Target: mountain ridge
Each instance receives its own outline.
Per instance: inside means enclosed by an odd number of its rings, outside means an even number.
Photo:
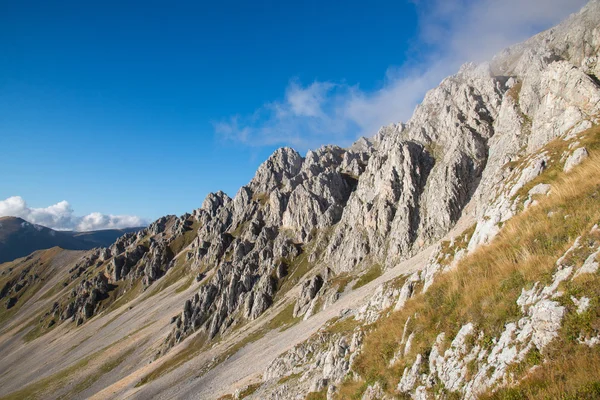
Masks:
[[[19,217],[0,217],[0,263],[13,260],[17,258],[26,256],[35,251],[50,248],[57,246],[69,250],[89,250],[95,247],[104,247],[112,244],[114,240],[126,233],[138,231],[143,228],[112,229],[86,232],[68,231],[59,231],[40,225],[30,223]]]
[[[506,240],[502,229],[520,221],[553,194],[552,181],[578,165],[595,166],[600,118],[599,53],[600,2],[595,0],[561,24],[501,53],[488,64],[467,64],[428,93],[409,121],[384,127],[373,137],[347,149],[327,145],[301,156],[291,148],[278,149],[258,169],[253,179],[232,198],[221,192],[209,194],[200,208],[189,214],[162,217],[140,232],[128,233],[107,248],[87,252],[63,279],[64,289],[57,290],[41,314],[20,322],[13,317],[13,334],[0,328],[0,345],[15,340],[17,326],[32,336],[22,349],[12,349],[6,361],[18,361],[14,369],[0,368],[5,394],[50,393],[54,395],[147,398],[245,396],[260,398],[349,398],[373,399],[399,395],[444,397],[454,393],[471,399],[510,382],[510,366],[523,360],[507,356],[517,344],[498,327],[485,331],[485,321],[455,319],[465,325],[431,331],[434,343],[411,333],[411,321],[421,321],[416,313],[401,321],[406,327],[383,346],[384,355],[377,349],[378,320],[408,312],[432,290],[443,300],[446,278],[488,244]],[[563,315],[577,314],[570,304],[553,301],[557,287],[518,279],[504,284],[532,295],[505,300],[519,328],[521,344],[541,358],[558,332]],[[43,377],[62,383],[60,371],[85,360],[99,367],[118,359],[129,367],[78,380],[90,385],[69,385],[53,391],[50,384],[21,386],[36,381],[31,359],[22,352],[32,348],[50,358],[57,355],[39,347],[61,333],[80,338],[98,329],[104,334],[90,337],[57,368],[47,368]],[[367,350],[385,360],[385,372],[360,353]],[[235,362],[237,356],[248,360],[259,355],[261,370]],[[82,357],[101,345],[114,345],[113,353]],[[475,345],[488,362],[475,362],[467,357]],[[593,248],[597,242],[587,223],[585,229]],[[566,233],[557,243],[573,245]],[[285,334],[287,328],[298,334],[300,341]],[[501,319],[501,328],[512,327],[511,320]],[[279,353],[269,353],[271,340]],[[293,343],[277,342],[283,337]]]

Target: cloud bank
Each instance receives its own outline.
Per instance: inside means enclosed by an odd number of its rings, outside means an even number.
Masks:
[[[96,212],[83,216],[76,216],[70,204],[66,201],[62,201],[50,206],[43,208],[30,208],[21,196],[14,196],[0,201],[0,217],[7,216],[20,217],[32,223],[41,225],[58,230],[68,230],[85,231],[105,229],[117,229],[129,227],[136,227],[148,225],[148,221],[136,216],[122,215],[107,215]]]
[[[579,10],[587,1],[583,0],[412,0],[419,15],[419,37],[410,58],[417,60],[400,66],[390,66],[386,72],[383,85],[376,91],[362,91],[358,85],[350,85],[340,82],[328,82],[316,81],[306,85],[292,79],[282,99],[267,103],[250,115],[237,115],[214,124],[216,134],[223,138],[252,146],[279,145],[291,145],[301,149],[313,148],[328,143],[347,145],[360,136],[373,136],[381,126],[400,121],[407,121],[428,90],[438,85],[443,78],[456,72],[462,63],[486,61],[503,48],[526,39],[536,33],[555,25],[570,14]]]

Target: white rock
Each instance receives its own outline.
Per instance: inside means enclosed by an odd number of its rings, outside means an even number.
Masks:
[[[564,172],[568,172],[581,163],[586,159],[589,155],[585,147],[580,147],[573,152],[566,161],[564,167]]]
[[[590,300],[589,298],[584,296],[580,299],[574,298],[576,297],[571,296],[571,299],[577,307],[576,313],[581,314],[584,312],[588,309],[590,304]]]
[[[420,377],[419,370],[423,360],[421,354],[418,354],[414,363],[411,368],[406,368],[403,373],[403,375],[398,385],[397,390],[401,392],[406,393],[412,390]]]
[[[547,184],[540,183],[532,188],[528,193],[530,196],[533,195],[544,195],[548,194],[551,188],[551,185]]]
[[[581,268],[576,272],[575,277],[576,277],[582,274],[589,273],[594,273],[598,271],[599,264],[597,260],[597,257],[600,252],[600,248],[589,256],[588,256]]]

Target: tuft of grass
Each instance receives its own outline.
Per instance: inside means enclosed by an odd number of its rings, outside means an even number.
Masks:
[[[441,249],[437,261],[440,266],[447,266],[453,261],[456,254],[459,250],[466,249],[476,229],[477,224],[473,224],[470,228],[467,229],[458,236],[452,241],[441,241]]]
[[[353,286],[352,289],[356,289],[361,287],[369,283],[377,278],[383,274],[383,270],[380,264],[374,264],[361,276],[359,278]]]
[[[327,394],[325,389],[318,392],[311,392],[307,394],[306,399],[307,400],[326,400],[327,398]]]
[[[515,385],[498,389],[492,393],[487,393],[480,396],[482,400],[537,399],[600,399],[600,354],[596,348],[589,348],[583,345],[561,348],[554,354],[557,358],[541,364],[535,369],[529,371],[526,376]]]
[[[268,331],[276,329],[285,330],[302,320],[302,317],[293,317],[294,304],[293,302],[289,304],[272,319],[268,324],[266,328]]]
[[[278,385],[282,385],[293,380],[295,380],[299,378],[304,374],[301,373],[295,373],[297,374],[293,374],[287,375],[283,377],[278,380]]]
[[[269,193],[265,192],[261,192],[263,193],[255,193],[252,198],[252,200],[258,202],[261,206],[265,206],[268,203],[269,199]]]
[[[325,329],[325,332],[332,334],[353,332],[356,327],[360,326],[360,322],[353,317],[347,318],[335,321]]]
[[[243,399],[253,394],[260,388],[261,384],[262,383],[254,383],[256,384],[252,384],[247,387],[242,391],[240,393],[238,399]]]
[[[553,183],[557,181],[559,177],[563,176],[563,170],[564,164],[561,160],[563,153],[572,151],[567,148],[575,140],[579,141],[578,147],[585,147],[590,152],[596,151],[600,150],[600,127],[593,127],[577,138],[570,141],[566,141],[560,138],[551,142],[537,153],[546,152],[549,159],[546,170],[540,175],[522,187],[515,195],[513,199],[519,196],[525,198],[530,190],[539,183]],[[531,157],[517,163],[517,168],[520,169],[524,168]]]

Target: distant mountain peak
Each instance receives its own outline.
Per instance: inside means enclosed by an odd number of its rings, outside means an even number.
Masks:
[[[88,250],[97,247],[105,247],[111,244],[119,237],[127,233],[136,231],[143,228],[110,229],[106,230],[85,232],[63,231],[57,231],[47,227],[29,222],[19,217],[5,216],[0,218],[0,263],[13,260],[20,257],[26,256],[35,251],[50,248],[57,246],[67,250]]]

